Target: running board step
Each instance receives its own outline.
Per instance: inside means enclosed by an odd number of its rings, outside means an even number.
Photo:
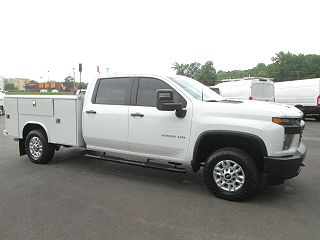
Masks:
[[[142,162],[131,160],[126,160],[121,158],[108,156],[104,155],[102,156],[90,154],[85,154],[86,157],[107,161],[125,164],[130,165],[139,166],[141,167],[154,169],[167,171],[179,173],[186,173],[187,171],[186,169],[177,167],[178,164],[177,164],[173,167],[169,165],[160,164],[156,163],[151,163],[150,161],[146,162]]]

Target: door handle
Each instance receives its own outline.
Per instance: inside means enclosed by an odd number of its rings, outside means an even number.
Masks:
[[[138,113],[131,113],[130,115],[133,117],[144,117],[144,114]]]
[[[96,111],[92,110],[89,110],[85,112],[88,114],[96,114]]]

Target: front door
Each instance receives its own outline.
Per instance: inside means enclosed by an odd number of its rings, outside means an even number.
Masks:
[[[183,161],[186,157],[190,137],[192,108],[190,103],[187,107],[187,101],[169,85],[160,79],[152,78],[140,78],[136,95],[135,106],[129,106],[129,134],[128,139],[130,152],[134,152],[136,155],[147,156],[151,159],[162,159],[176,161]],[[159,111],[156,107],[156,89],[173,89],[175,101],[183,103],[187,110],[187,115],[183,118],[177,118],[174,111]]]

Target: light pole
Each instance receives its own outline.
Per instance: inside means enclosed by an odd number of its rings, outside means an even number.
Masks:
[[[73,91],[75,91],[75,68],[73,68],[73,74],[74,82]]]
[[[110,68],[105,68],[106,72],[106,75],[108,75],[108,72]]]

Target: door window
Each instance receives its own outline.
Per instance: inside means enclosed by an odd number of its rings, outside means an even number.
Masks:
[[[109,78],[105,79],[100,79],[97,83],[94,96],[96,97],[92,101],[92,102],[98,104],[119,105],[129,105],[129,101],[131,93],[132,82],[132,78]]]
[[[153,78],[140,78],[139,83],[137,95],[137,105],[140,106],[156,107],[157,96],[156,91],[156,90],[161,89],[172,89],[174,92],[174,102],[183,104],[183,107],[186,107],[186,100],[179,94],[170,86],[166,83],[161,80]]]

